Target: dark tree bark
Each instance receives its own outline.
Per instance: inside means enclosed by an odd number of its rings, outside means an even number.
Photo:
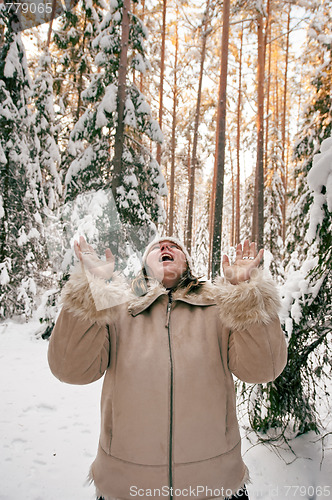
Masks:
[[[263,248],[264,230],[264,76],[265,50],[264,37],[263,16],[260,12],[257,19],[258,58],[257,87],[257,99],[258,103],[257,118],[257,158],[256,167],[255,190],[255,198],[253,214],[252,235],[252,240],[256,242],[259,248]]]
[[[83,90],[83,70],[81,69],[79,74],[78,85],[77,84],[78,92],[78,99],[76,113],[76,120],[78,121],[79,117],[80,119],[82,103],[81,94]],[[86,23],[87,17],[85,11],[84,16],[83,37],[83,51],[84,51],[86,40],[85,29],[86,31]]]
[[[220,72],[219,95],[218,105],[217,128],[217,133],[216,156],[217,160],[216,177],[216,187],[214,207],[213,228],[212,261],[212,278],[221,272],[221,246],[222,224],[223,197],[224,187],[224,174],[225,152],[226,124],[226,95],[227,81],[228,59],[229,35],[230,0],[224,0],[223,5],[223,23],[222,40],[221,59]]]
[[[238,244],[240,241],[240,160],[241,138],[241,120],[242,98],[242,65],[243,43],[243,25],[240,34],[240,41],[239,64],[239,81],[238,92],[237,115],[237,138],[236,142],[237,156],[237,164],[236,187],[236,208],[235,231],[235,244]]]
[[[214,218],[215,196],[216,191],[217,169],[217,158],[215,157],[214,167],[214,171],[212,181],[209,216],[209,252],[208,273],[209,278],[212,273],[212,264],[213,230]],[[218,123],[217,125],[217,136],[218,134]]]
[[[176,139],[177,108],[178,96],[177,74],[178,56],[178,41],[179,43],[178,34],[178,26],[176,22],[175,29],[175,53],[174,68],[173,91],[173,99],[172,122],[171,149],[171,161],[170,184],[169,208],[168,231],[168,235],[172,237],[174,230],[174,215],[175,193],[175,161]],[[177,9],[177,18],[178,16],[178,7]]]
[[[143,73],[140,73],[140,90],[143,94],[144,92],[144,77]],[[141,18],[142,22],[144,22],[145,14],[145,0],[143,0],[141,1],[142,11]]]
[[[51,17],[48,30],[47,43],[47,48],[49,48],[50,44],[52,31],[53,27],[53,23],[56,11],[56,0],[52,0],[52,6]]]
[[[282,182],[284,190],[284,194],[282,206],[282,235],[283,241],[285,241],[286,233],[286,219],[287,197],[288,166],[287,164],[286,149],[286,125],[287,103],[287,88],[288,76],[289,54],[290,17],[291,11],[291,4],[289,4],[288,13],[287,26],[287,30],[285,63],[284,86],[283,99],[282,122],[282,160],[283,168],[282,177]]]
[[[265,142],[264,153],[264,157],[265,179],[268,165],[268,148],[269,136],[270,114],[270,110],[271,88],[271,72],[272,54],[272,50],[271,35],[269,41],[267,38],[267,43],[269,47],[268,56],[267,82],[266,93],[266,108],[265,131]],[[271,34],[270,23],[268,25],[269,34]]]
[[[163,4],[162,27],[162,38],[161,49],[160,72],[159,95],[159,126],[162,131],[163,113],[163,90],[164,82],[165,60],[165,50],[166,28],[166,18],[167,4],[167,0],[163,0]],[[159,164],[161,163],[161,144],[158,142],[157,147],[156,159]]]
[[[112,183],[112,191],[115,201],[117,197],[116,190],[120,183],[124,137],[124,111],[126,95],[127,56],[129,39],[129,22],[130,0],[124,0],[123,5],[122,20],[121,49],[118,74],[117,114],[118,119],[115,136]]]
[[[234,168],[232,152],[231,141],[229,137],[229,152],[230,156],[231,172],[231,200],[232,206],[231,219],[230,246],[234,246],[235,242],[235,181]]]

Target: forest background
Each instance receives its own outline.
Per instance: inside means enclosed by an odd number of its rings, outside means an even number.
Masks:
[[[246,402],[252,428],[263,434],[276,428],[278,440],[312,430],[325,436],[317,411],[318,400],[329,396],[331,323],[332,95],[332,60],[331,1],[234,0],[176,1],[82,0],[61,15],[61,5],[53,1],[52,19],[44,17],[34,28],[18,30],[15,10],[0,4],[0,161],[1,179],[0,202],[0,313],[2,319],[37,316],[45,326],[44,338],[50,334],[58,309],[59,291],[73,263],[72,240],[83,233],[101,254],[109,244],[117,257],[117,267],[130,277],[137,269],[144,246],[157,233],[180,236],[192,253],[198,275],[212,277],[220,273],[221,252],[234,254],[236,244],[248,236],[266,249],[264,267],[278,281],[283,304],[281,317],[288,343],[289,360],[285,371],[274,383],[256,386],[237,386]]]

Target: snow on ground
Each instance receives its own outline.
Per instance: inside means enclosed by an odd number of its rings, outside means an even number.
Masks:
[[[73,386],[61,383],[50,373],[47,362],[47,341],[36,338],[36,332],[43,330],[37,322],[22,323],[11,321],[0,324],[0,375],[1,381],[0,444],[0,500],[94,500],[94,487],[86,482],[87,473],[96,453],[99,431],[99,403],[101,380],[86,386]],[[266,446],[260,445],[252,447],[248,439],[243,440],[245,460],[250,470],[252,482],[248,487],[250,500],[292,500],[332,498],[332,462],[331,441],[326,443],[325,457],[321,466],[321,444],[315,435],[311,434],[292,440],[291,444],[298,457],[293,463],[285,465],[294,458],[290,452],[283,452],[284,461]]]
[[[90,464],[93,460],[98,441],[100,381],[87,386],[73,386],[61,383],[50,372],[47,361],[47,341],[35,338],[35,332],[41,329],[37,323],[20,324],[7,323],[0,325],[0,377],[2,382],[0,424],[0,500],[88,500],[94,498],[94,488],[85,484]]]

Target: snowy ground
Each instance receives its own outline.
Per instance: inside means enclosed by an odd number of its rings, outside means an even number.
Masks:
[[[96,451],[99,431],[99,400],[101,381],[85,386],[72,386],[61,383],[50,374],[47,362],[47,341],[36,338],[36,332],[42,330],[35,320],[25,324],[12,322],[0,323],[0,377],[2,382],[0,424],[0,500],[94,500],[94,488],[85,481]],[[295,458],[288,452],[283,452],[284,461],[266,446],[260,445],[253,447],[247,439],[243,440],[245,459],[251,473],[252,482],[248,488],[251,500],[274,500],[332,498],[332,457],[331,440],[326,442],[325,457],[321,466],[322,448],[315,435],[310,434],[293,440],[292,445],[298,457],[292,464],[285,465]]]

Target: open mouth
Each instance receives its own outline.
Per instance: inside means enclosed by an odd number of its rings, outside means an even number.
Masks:
[[[160,256],[162,257],[159,258],[159,262],[172,261],[174,260],[173,256],[169,254],[166,253]]]

